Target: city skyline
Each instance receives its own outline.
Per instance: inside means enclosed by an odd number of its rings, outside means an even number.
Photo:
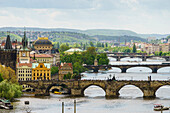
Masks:
[[[52,0],[38,0],[34,1],[26,0],[25,1],[19,0],[12,0],[14,1],[8,0],[2,1],[0,0],[0,27],[22,27],[24,26],[29,27],[52,28],[66,28],[86,30],[87,29],[115,29],[130,30],[139,33],[150,34],[154,33],[161,34],[169,34],[169,30],[170,28],[169,24],[170,22],[169,17],[170,19],[170,15],[169,13],[170,9],[168,5],[170,1],[166,0],[160,1],[162,0],[118,0],[120,1],[114,0],[73,0],[75,1],[70,0],[66,1],[66,0],[61,1],[57,0],[58,1]]]

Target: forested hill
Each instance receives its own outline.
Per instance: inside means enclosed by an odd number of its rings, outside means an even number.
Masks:
[[[111,41],[119,41],[120,39],[120,42],[124,42],[126,40],[128,42],[130,42],[132,40],[137,41],[141,41],[145,42],[147,40],[136,36],[125,36],[127,35],[121,36],[111,36],[99,35],[91,36],[81,33],[72,32],[60,31],[45,32],[39,31],[34,32],[26,31],[26,35],[29,40],[36,40],[38,36],[39,37],[47,37],[53,42],[66,42],[70,43],[79,42],[88,42],[92,41],[93,42],[106,40]],[[10,33],[11,37],[12,40],[18,39],[16,40],[21,41],[22,36],[23,38],[24,33],[20,31],[14,31]],[[6,37],[7,33],[5,32],[0,32],[0,38],[3,39],[3,37]]]
[[[18,40],[16,41],[21,41],[23,39],[21,37],[13,33],[10,33],[10,34],[11,41]],[[7,32],[0,32],[0,40],[4,40],[6,38],[3,38],[7,36]]]
[[[49,37],[50,40],[54,42],[82,42],[95,41],[95,39],[94,38],[89,36],[85,34],[73,32],[64,32],[60,31],[62,32],[52,32],[47,35],[50,35],[46,37]]]
[[[73,32],[85,34],[91,36],[98,35],[113,36],[125,36],[123,35],[131,36],[135,36],[143,38],[154,37],[158,38],[156,39],[165,38],[170,35],[170,34],[140,34],[130,30],[123,30],[119,29],[121,30],[113,29],[89,29],[85,30],[75,29],[59,28],[42,28],[30,27],[26,27],[26,30],[30,32],[51,32],[55,31],[62,32]],[[22,27],[2,27],[1,29],[0,27],[0,31],[24,31],[24,28]]]
[[[95,35],[97,36],[92,36],[97,39],[98,39],[98,41],[104,40],[111,41],[117,41],[117,43],[120,39],[120,42],[125,42],[126,39],[126,42],[130,42],[131,40],[136,41],[146,42],[148,40],[135,36],[125,36],[127,35],[121,36],[109,36],[99,35]]]

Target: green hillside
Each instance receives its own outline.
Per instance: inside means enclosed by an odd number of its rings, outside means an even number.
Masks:
[[[23,39],[21,37],[15,34],[11,33],[10,34],[11,41],[14,40],[21,41]],[[0,39],[4,38],[2,37],[7,37],[7,32],[0,32]]]
[[[109,36],[101,35],[97,35],[93,37],[99,40],[97,41],[105,40],[110,41],[114,41],[119,42],[120,39],[120,42],[125,42],[126,39],[126,42],[130,42],[131,40],[136,41],[140,41],[145,42],[148,40],[135,36],[126,36],[128,35],[120,36]]]
[[[49,38],[51,41],[56,42],[72,42],[70,43],[75,42],[82,42],[95,41],[95,39],[85,34],[72,32],[50,32],[52,33],[48,34],[54,38]]]
[[[126,35],[131,36],[138,36],[138,34],[132,31],[128,30],[119,30],[105,29],[89,29],[91,30],[86,30],[83,32],[91,36],[95,35],[99,35],[114,36],[122,36]]]

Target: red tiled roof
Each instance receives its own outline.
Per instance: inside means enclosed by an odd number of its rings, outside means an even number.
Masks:
[[[32,67],[32,63],[19,63],[18,67],[19,66],[20,67],[25,66]]]
[[[36,57],[39,58],[50,57],[54,57],[52,55],[48,54],[35,54],[35,59]],[[34,54],[30,54],[30,57],[34,57]]]
[[[63,67],[65,64],[68,64],[72,69],[72,63],[67,63],[63,63]],[[60,64],[60,69],[62,67]]]

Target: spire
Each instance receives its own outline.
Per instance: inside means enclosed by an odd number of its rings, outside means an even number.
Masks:
[[[7,36],[6,43],[4,49],[12,49],[12,45],[10,40],[10,36],[7,31]]]
[[[27,48],[28,41],[27,41],[25,27],[24,30],[24,37],[22,39],[22,43],[23,49]]]

